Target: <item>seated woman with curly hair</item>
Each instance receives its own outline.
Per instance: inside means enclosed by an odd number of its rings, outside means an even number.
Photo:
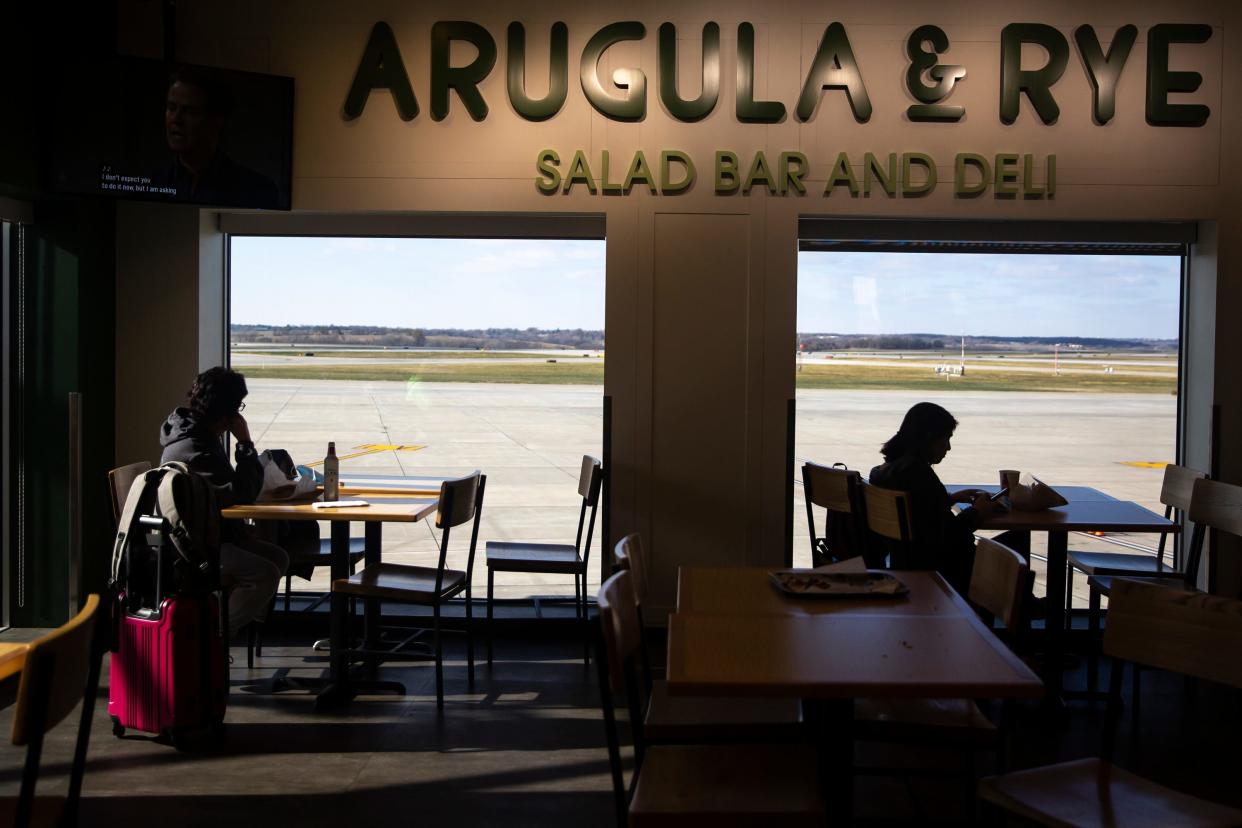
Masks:
[[[220,367],[214,367],[198,375],[187,394],[186,403],[173,411],[161,427],[162,463],[177,461],[186,463],[191,470],[205,477],[214,485],[219,508],[253,502],[262,488],[263,473],[247,423],[241,413],[248,390],[242,374]],[[233,633],[252,620],[262,621],[289,563],[289,556],[282,547],[262,540],[242,521],[222,520],[220,562],[222,576],[233,585],[229,601],[229,634]],[[236,468],[230,463],[221,438],[227,431],[236,441],[234,456]]]

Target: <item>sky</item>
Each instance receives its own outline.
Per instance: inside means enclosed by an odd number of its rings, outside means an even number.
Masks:
[[[1179,324],[1180,258],[1174,257],[1093,255],[800,252],[797,331],[845,333],[940,333],[949,335],[1134,338],[1177,339]]]
[[[232,237],[232,322],[238,324],[327,324],[422,328],[604,328],[605,242],[594,240],[394,239],[333,238]]]
[[[241,324],[326,324],[437,328],[604,328],[605,242],[594,240],[405,239],[234,237],[232,253],[232,321]],[[843,253],[805,252],[799,253],[798,332],[929,333],[1004,336],[1061,336],[1170,339],[1178,337],[1180,262],[1177,257],[916,253]]]

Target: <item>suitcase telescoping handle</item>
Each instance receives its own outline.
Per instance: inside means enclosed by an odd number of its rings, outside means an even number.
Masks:
[[[134,614],[146,618],[160,618],[160,611],[164,594],[164,551],[161,543],[161,548],[156,556],[156,579],[153,606],[149,608],[141,608]],[[140,516],[137,521],[147,529],[155,531],[165,536],[170,527],[168,521],[160,516]]]

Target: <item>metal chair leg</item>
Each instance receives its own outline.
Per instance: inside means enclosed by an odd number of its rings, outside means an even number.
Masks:
[[[579,601],[580,615],[584,648],[584,665],[589,666],[591,653],[591,632],[588,619],[587,594],[587,578],[585,570],[581,575],[581,585]]]
[[[473,629],[471,589],[467,584],[466,593],[466,625],[468,668],[468,683],[472,687],[474,683],[474,648]]]
[[[247,625],[247,665],[248,669],[253,669],[254,665],[256,636],[256,622],[250,621]]]
[[[443,710],[443,661],[442,644],[440,630],[440,606],[437,602],[433,607],[434,618],[433,627],[435,654],[435,663],[437,708]]]
[[[1089,641],[1087,677],[1089,693],[1093,695],[1097,692],[1098,680],[1098,667],[1099,657],[1098,648],[1100,641],[1101,601],[1100,593],[1096,588],[1091,588],[1089,599],[1089,615],[1088,619]]]
[[[1071,614],[1073,598],[1074,572],[1074,567],[1067,563],[1066,570],[1066,588],[1065,599],[1066,625],[1067,629],[1072,628],[1072,621]]]
[[[284,611],[288,614],[291,610],[291,575],[286,575],[285,578],[284,603]]]
[[[487,662],[489,667],[493,664],[493,603],[494,581],[494,571],[490,566],[488,569],[488,585],[486,615],[487,637]]]

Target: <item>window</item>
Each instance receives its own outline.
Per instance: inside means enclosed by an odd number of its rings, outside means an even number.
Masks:
[[[449,477],[479,469],[489,476],[475,575],[475,596],[487,594],[482,543],[489,539],[573,542],[578,516],[577,478],[582,454],[601,456],[604,354],[604,242],[600,240],[289,237],[232,236],[230,258],[230,361],[246,377],[250,391],[245,414],[259,448],[286,448],[299,464],[321,463],[329,440],[335,442],[342,472]],[[431,522],[384,527],[384,560],[434,566],[439,536]],[[495,583],[498,598],[573,594],[567,577],[507,573]],[[327,588],[327,569],[294,585],[319,590]],[[457,535],[449,553],[466,555],[466,536]],[[591,562],[598,561],[601,531],[597,521]],[[599,568],[591,565],[591,583],[597,583]]]
[[[1030,471],[1052,485],[1088,485],[1157,510],[1163,464],[1177,461],[1182,259],[1180,255],[1138,255],[1043,253],[848,252],[804,249],[799,255],[798,332],[794,362],[797,373],[796,461],[843,462],[865,474],[881,461],[878,448],[896,432],[905,411],[915,402],[929,400],[945,406],[959,421],[950,454],[936,469],[945,485],[996,483],[1000,467]],[[809,566],[810,550],[800,479],[794,483],[794,565]],[[1075,548],[1106,547],[1110,539],[1077,537],[1070,541]],[[1040,593],[1039,534],[1034,539]]]

